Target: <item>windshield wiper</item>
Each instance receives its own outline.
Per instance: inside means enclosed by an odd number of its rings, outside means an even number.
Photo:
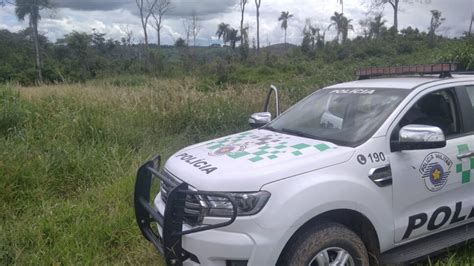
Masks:
[[[310,138],[315,139],[317,139],[317,137],[313,135],[299,131],[291,129],[286,128],[282,128],[281,131],[281,132],[286,133],[297,136],[302,137]]]

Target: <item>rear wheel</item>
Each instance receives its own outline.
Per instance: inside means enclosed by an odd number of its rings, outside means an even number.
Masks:
[[[353,232],[343,225],[336,223],[326,223],[315,227],[311,227],[299,233],[282,255],[281,260],[281,265],[310,266],[352,266],[369,265],[367,249],[361,239]]]

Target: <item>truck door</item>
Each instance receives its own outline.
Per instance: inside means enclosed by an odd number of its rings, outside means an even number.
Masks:
[[[470,156],[474,148],[474,137],[472,133],[472,106],[468,99],[465,86],[427,91],[417,95],[405,110],[404,114],[391,131],[391,140],[398,139],[399,129],[405,125],[416,124],[435,126],[441,128],[445,135],[447,142],[445,147],[436,149],[401,151],[394,151],[389,154],[393,180],[393,202],[395,237],[396,243],[410,240],[465,223],[470,218],[474,218],[473,205],[473,181],[471,177],[474,173],[474,157]],[[472,91],[470,100],[474,99],[474,93]]]

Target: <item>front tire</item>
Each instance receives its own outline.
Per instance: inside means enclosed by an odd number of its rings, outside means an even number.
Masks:
[[[369,265],[369,261],[367,249],[361,239],[352,231],[340,224],[336,223],[325,223],[320,225],[308,228],[300,232],[282,255],[281,260],[281,265],[290,266],[324,266],[328,265],[347,266],[362,266]]]

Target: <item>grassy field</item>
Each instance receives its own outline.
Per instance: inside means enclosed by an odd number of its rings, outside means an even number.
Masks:
[[[202,83],[194,79],[164,80],[136,77],[100,80],[80,85],[56,85],[26,88],[9,85],[0,86],[0,201],[0,265],[19,264],[37,265],[48,264],[163,264],[162,260],[149,243],[144,240],[135,224],[132,202],[134,176],[137,166],[158,151],[166,157],[178,149],[187,145],[229,133],[247,129],[247,118],[250,113],[261,109],[265,92],[264,84],[203,87]],[[468,265],[474,263],[474,254],[469,246],[425,263],[437,265]],[[300,98],[311,90],[311,86],[297,86],[283,88],[283,105],[287,106]],[[316,84],[320,86],[336,81],[329,79]]]

